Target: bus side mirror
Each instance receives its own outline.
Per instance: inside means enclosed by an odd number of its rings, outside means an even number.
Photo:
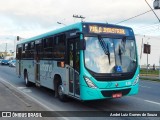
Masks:
[[[82,32],[78,31],[75,33],[80,36],[81,34],[83,39],[80,39],[79,42],[79,50],[85,50],[86,48],[86,42],[84,38],[84,34]]]
[[[79,50],[85,50],[86,48],[86,43],[85,39],[81,39],[79,42]]]

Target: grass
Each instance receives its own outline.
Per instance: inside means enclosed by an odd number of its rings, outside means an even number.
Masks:
[[[148,74],[146,69],[141,69],[140,72],[140,79],[143,80],[148,80],[160,82],[160,79],[158,78],[159,76],[159,70],[154,70],[152,69],[148,70]]]
[[[145,74],[156,76],[160,75],[159,74],[159,70],[150,70],[152,69],[148,70],[148,74],[147,72],[147,70],[145,69],[141,69],[140,72],[141,75],[144,75],[142,74],[147,75]]]

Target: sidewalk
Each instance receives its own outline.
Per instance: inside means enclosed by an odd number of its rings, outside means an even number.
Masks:
[[[3,112],[9,111],[7,112],[20,111],[48,111],[39,104],[28,98],[24,95],[13,88],[12,87],[12,86],[6,84],[0,81],[0,114],[1,114],[0,116],[2,116],[2,112],[5,111]],[[24,117],[18,118],[19,117],[12,118],[14,117],[10,118],[1,117],[0,120],[7,120],[5,119],[12,120],[31,120],[29,119],[34,120],[48,120],[53,119],[51,118],[23,118]],[[56,118],[54,118],[54,119],[58,119]]]

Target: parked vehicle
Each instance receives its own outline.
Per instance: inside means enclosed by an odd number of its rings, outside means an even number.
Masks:
[[[9,60],[4,59],[1,61],[1,65],[8,65],[9,63],[8,64]]]
[[[12,56],[5,56],[3,60],[1,61],[1,65],[9,65],[9,62],[15,58]]]
[[[9,67],[15,67],[16,65],[16,60],[13,60],[9,61]]]

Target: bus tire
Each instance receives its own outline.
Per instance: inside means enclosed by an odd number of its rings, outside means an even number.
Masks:
[[[57,89],[58,97],[60,101],[65,102],[67,101],[67,97],[63,92],[64,90],[61,82],[59,81],[57,85]]]
[[[32,84],[31,83],[28,79],[28,75],[26,71],[24,74],[25,85],[28,87]]]

